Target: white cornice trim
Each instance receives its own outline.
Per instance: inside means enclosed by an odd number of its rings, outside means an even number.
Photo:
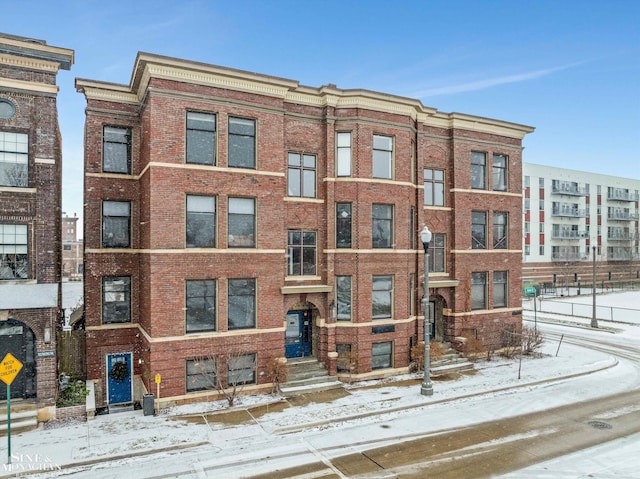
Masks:
[[[50,94],[57,95],[59,88],[57,85],[52,85],[40,83],[17,80],[4,78],[0,78],[0,89],[11,89],[24,91]]]
[[[0,53],[0,64],[6,65],[18,68],[43,71],[54,73],[57,73],[59,69],[59,63],[45,60],[41,60],[18,56]]]
[[[99,248],[86,248],[84,253],[99,254],[141,254],[148,255],[152,254],[156,255],[161,254],[177,254],[186,255],[190,254],[201,255],[206,254],[211,255],[222,254],[226,255],[235,254],[274,254],[285,255],[286,249],[232,248],[226,248],[222,249],[212,248],[178,248],[174,249],[162,248],[153,249]]]
[[[54,165],[56,162],[54,158],[37,158],[37,156],[34,160],[35,163],[46,164],[50,164]]]
[[[494,195],[516,197],[521,198],[523,195],[523,193],[513,193],[509,192],[501,191],[478,189],[472,189],[454,188],[449,191],[452,193],[464,193],[486,195]]]

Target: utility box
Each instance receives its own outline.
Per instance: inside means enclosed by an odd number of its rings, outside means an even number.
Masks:
[[[143,397],[143,412],[144,416],[154,415],[155,409],[155,396],[152,394],[144,394]]]

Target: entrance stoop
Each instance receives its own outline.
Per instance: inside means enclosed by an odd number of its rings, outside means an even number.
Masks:
[[[11,403],[11,431],[18,433],[37,429],[38,425],[38,407],[34,401],[16,399],[12,398]],[[6,436],[8,427],[7,423],[8,417],[6,413],[6,401],[0,401],[0,408],[4,407],[5,414],[0,414],[0,436]]]
[[[343,387],[343,383],[335,377],[329,376],[325,366],[312,357],[296,359],[288,359],[287,364],[287,382],[281,385],[280,389],[283,396],[293,396],[341,388]]]

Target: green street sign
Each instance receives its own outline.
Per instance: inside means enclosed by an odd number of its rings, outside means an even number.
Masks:
[[[536,296],[536,288],[532,287],[529,287],[524,289],[524,291],[527,296]]]

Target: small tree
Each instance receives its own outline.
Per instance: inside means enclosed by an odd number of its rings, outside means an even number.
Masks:
[[[545,339],[542,333],[536,329],[529,327],[524,327],[522,334],[522,353],[525,355],[530,355],[539,354],[539,351],[543,344]]]

